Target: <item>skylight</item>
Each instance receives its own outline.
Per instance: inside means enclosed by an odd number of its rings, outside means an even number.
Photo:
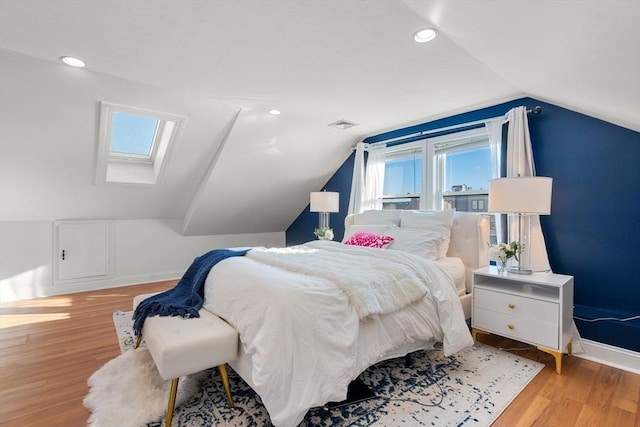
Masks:
[[[177,137],[185,118],[170,114],[151,111],[137,108],[101,102],[99,142],[96,172],[96,183],[149,184],[154,184],[158,183],[169,154],[170,147]]]
[[[122,158],[151,160],[154,148],[157,144],[154,143],[158,133],[159,120],[156,118],[130,114],[121,112],[114,112],[112,119],[110,149],[110,156]]]

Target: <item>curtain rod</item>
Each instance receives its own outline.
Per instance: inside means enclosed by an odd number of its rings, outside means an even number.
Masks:
[[[496,120],[501,118],[505,119],[505,115],[490,118],[454,125],[426,131],[422,131],[412,134],[367,144],[368,145],[374,145],[382,143],[391,143],[405,139],[414,138],[422,136],[426,137],[431,134],[462,128],[473,126],[484,123],[488,121]],[[527,114],[539,115],[542,111],[542,107],[537,106],[532,109],[526,110]],[[352,146],[352,151],[356,151],[356,148]]]
[[[536,115],[540,114],[542,111],[542,107],[538,106],[537,106],[532,109],[526,110],[527,114],[531,114]]]

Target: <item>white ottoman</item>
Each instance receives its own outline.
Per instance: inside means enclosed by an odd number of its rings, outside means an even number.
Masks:
[[[230,408],[234,406],[230,390],[225,364],[236,359],[238,344],[238,334],[236,330],[219,317],[205,309],[200,309],[200,318],[187,318],[168,316],[152,316],[146,318],[142,332],[143,337],[161,377],[166,380],[172,380],[165,426],[170,426],[172,419],[179,378],[194,373],[217,366],[221,375],[224,388]],[[156,293],[139,295],[134,297],[133,304],[134,310],[141,301]]]

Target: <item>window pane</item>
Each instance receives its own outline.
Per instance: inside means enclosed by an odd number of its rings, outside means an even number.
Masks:
[[[417,154],[402,158],[387,160],[385,164],[384,196],[394,196],[412,194],[420,194],[422,190],[422,161],[421,154]]]
[[[382,209],[401,210],[418,210],[420,207],[420,197],[407,197],[403,198],[384,198],[383,203]]]
[[[491,152],[489,146],[460,151],[446,154],[445,185],[444,191],[488,190],[488,183],[492,176],[491,167]]]
[[[150,156],[155,136],[158,123],[158,119],[154,118],[123,113],[119,112],[114,112],[112,119],[111,142],[111,153],[117,153],[130,154],[146,156]]]
[[[489,146],[463,149],[459,146],[446,153],[444,162],[445,166],[443,196],[444,207],[466,212],[487,212],[488,204],[488,182],[492,178],[491,165],[491,151]],[[495,220],[495,215],[490,215],[490,244],[497,243]]]

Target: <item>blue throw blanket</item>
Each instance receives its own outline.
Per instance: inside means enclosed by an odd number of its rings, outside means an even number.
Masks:
[[[163,316],[199,317],[199,311],[203,304],[204,294],[204,283],[211,268],[221,261],[230,257],[245,255],[248,249],[239,250],[217,249],[196,258],[175,287],[159,294],[147,298],[138,305],[133,316],[134,323],[133,327],[136,338],[141,336],[144,323],[147,317],[156,315]]]

